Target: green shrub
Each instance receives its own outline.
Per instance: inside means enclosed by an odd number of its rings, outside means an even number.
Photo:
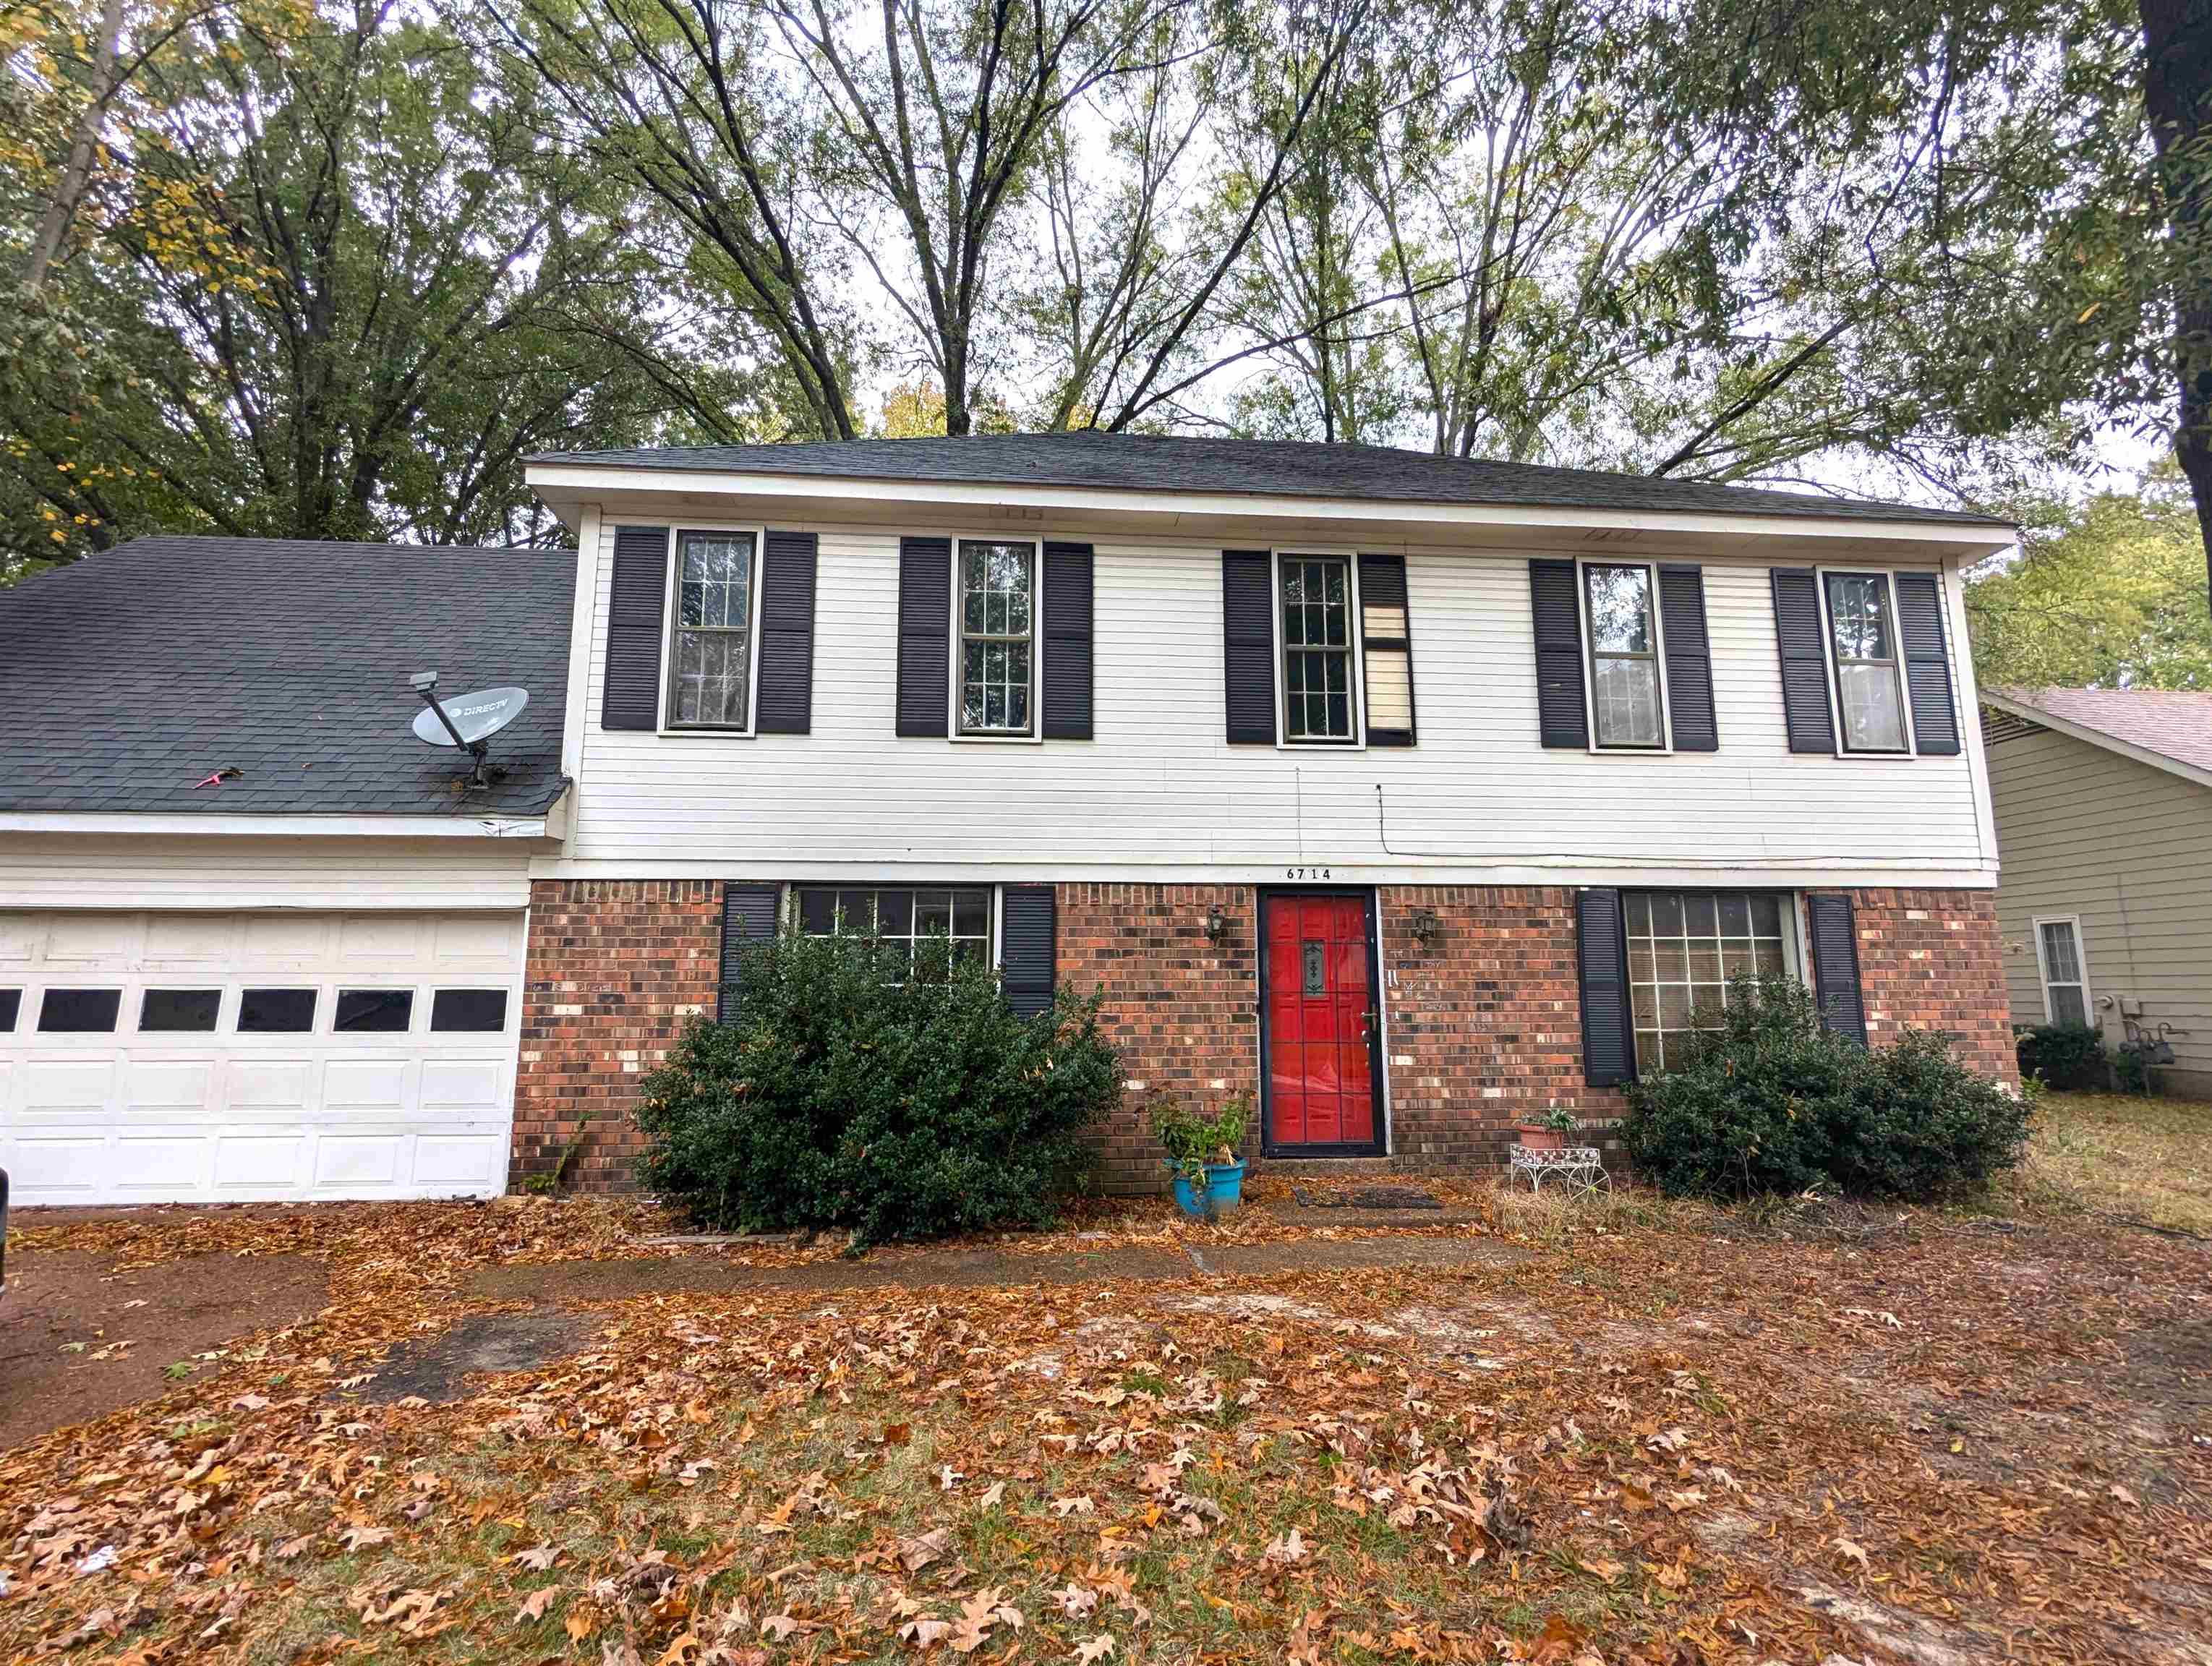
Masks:
[[[1027,1020],[1010,1012],[990,968],[951,957],[944,939],[921,945],[910,969],[904,947],[869,939],[786,937],[747,953],[738,970],[738,1015],[728,1026],[694,1020],[664,1067],[647,1078],[635,1121],[650,1142],[638,1165],[641,1181],[709,1225],[750,1230],[852,1227],[866,1241],[924,1237],[1011,1224],[1044,1225],[1087,1175],[1093,1156],[1083,1134],[1119,1099],[1119,1070],[1097,1026],[1097,1002],[1063,992],[1051,1012]]]
[[[2107,1084],[2107,1061],[2101,1033],[2093,1026],[2048,1025],[2023,1031],[2016,1037],[2016,1055],[2021,1078],[2038,1077],[2051,1087],[2064,1090],[2103,1089]]]
[[[1823,1030],[1811,993],[1790,979],[1732,983],[1719,1030],[1692,1039],[1674,1067],[1632,1085],[1623,1143],[1640,1170],[1668,1193],[1736,1196],[1795,1193],[1818,1186],[1865,1197],[1924,1201],[1971,1191],[2017,1161],[2027,1132],[2030,1105],[1969,1071],[1938,1033],[1911,1031],[1894,1044],[1872,1050]]]
[[[1213,1117],[1200,1116],[1172,1094],[1161,1093],[1148,1106],[1149,1121],[1156,1138],[1160,1141],[1170,1168],[1197,1187],[1205,1185],[1205,1167],[1209,1164],[1233,1164],[1249,1123],[1249,1102],[1240,1097],[1227,1100]]]

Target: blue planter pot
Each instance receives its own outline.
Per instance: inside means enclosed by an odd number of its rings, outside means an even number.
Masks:
[[[1179,1170],[1173,1173],[1173,1191],[1177,1205],[1188,1217],[1209,1219],[1236,1210],[1241,1201],[1241,1189],[1246,1164],[1241,1162],[1227,1164],[1206,1164],[1204,1189],[1194,1188],[1188,1176]]]

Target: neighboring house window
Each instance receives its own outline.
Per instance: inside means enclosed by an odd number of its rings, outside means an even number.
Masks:
[[[1285,555],[1279,559],[1279,579],[1282,634],[1285,739],[1291,743],[1357,745],[1358,729],[1352,678],[1352,643],[1350,563],[1346,557]]]
[[[1904,752],[1907,747],[1893,599],[1887,575],[1832,573],[1824,575],[1828,622],[1845,751],[1855,752]]]
[[[864,933],[872,929],[885,942],[900,945],[911,965],[917,945],[939,936],[948,937],[955,956],[989,962],[992,945],[991,892],[988,887],[857,888],[801,886],[796,893],[799,931],[809,936],[830,936],[842,933]]]
[[[1695,1031],[1718,1028],[1729,978],[1747,973],[1761,977],[1796,974],[1795,919],[1789,898],[1774,893],[1702,891],[1629,892],[1623,898],[1637,1066],[1640,1072],[1657,1071],[1679,1060],[1683,1040]]]
[[[957,611],[960,626],[959,727],[962,734],[1025,736],[1031,733],[1036,600],[1036,546],[1029,542],[961,541]]]
[[[1665,745],[1662,684],[1654,606],[1652,569],[1646,566],[1591,562],[1582,567],[1589,659],[1595,741],[1601,748],[1662,749]]]
[[[2080,943],[2078,922],[2071,918],[2038,921],[2039,947],[2048,1022],[2057,1025],[2087,1026],[2090,1010]]]
[[[756,538],[751,532],[684,532],[678,534],[678,556],[667,712],[668,727],[747,729],[750,724]]]

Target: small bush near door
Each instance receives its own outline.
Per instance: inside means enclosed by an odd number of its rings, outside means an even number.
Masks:
[[[1120,1072],[1097,1026],[1097,1003],[1063,993],[1053,1011],[1028,1020],[1012,1013],[988,966],[951,957],[943,939],[915,946],[865,938],[787,937],[747,954],[738,971],[736,1015],[728,1025],[696,1019],[663,1067],[648,1078],[636,1121],[650,1142],[639,1166],[643,1184],[681,1204],[700,1222],[725,1229],[851,1228],[866,1240],[921,1238],[1006,1225],[1043,1225],[1088,1173],[1094,1153],[1084,1134],[1117,1103]]]
[[[1719,1029],[1698,1037],[1677,1067],[1632,1085],[1623,1145],[1642,1172],[1670,1194],[1740,1196],[1826,1189],[1869,1198],[1926,1201],[1971,1192],[2018,1161],[2027,1134],[2032,1104],[1969,1071],[1939,1034],[1911,1031],[1894,1043],[1871,1050],[1823,1030],[1812,994],[1791,980],[1733,983]]]

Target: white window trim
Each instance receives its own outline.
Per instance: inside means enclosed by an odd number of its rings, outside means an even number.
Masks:
[[[2098,1012],[2094,1002],[2086,948],[2086,938],[2078,915],[2035,915],[2031,923],[2037,958],[2039,989],[2041,993],[2046,1025],[2057,1023],[2051,996],[2051,981],[2042,929],[2045,924],[2064,923],[2071,929],[2080,978],[2079,986],[2081,992],[2084,1025],[2100,1028]]]
[[[666,550],[660,678],[657,697],[656,734],[665,738],[754,739],[757,734],[758,685],[760,671],[761,581],[764,569],[765,527],[758,525],[708,521],[685,521],[669,526]],[[678,629],[678,607],[681,575],[681,538],[685,532],[713,535],[750,534],[753,539],[749,593],[747,723],[741,727],[696,724],[676,725],[670,722]]]
[[[1657,579],[1657,563],[1615,557],[1577,556],[1575,560],[1577,627],[1586,717],[1586,751],[1595,756],[1671,756],[1675,750],[1663,624]],[[1594,679],[1594,635],[1589,617],[1585,569],[1589,567],[1642,567],[1649,575],[1655,661],[1658,677],[1662,745],[1656,747],[1601,744],[1599,740]]]
[[[1894,581],[1894,569],[1846,565],[1815,567],[1814,573],[1822,637],[1823,661],[1831,702],[1834,737],[1834,756],[1839,758],[1881,761],[1916,758],[1918,755]],[[1857,751],[1848,746],[1833,622],[1830,613],[1827,580],[1831,576],[1880,578],[1888,598],[1894,673],[1905,744],[1902,751]],[[1946,629],[1948,652],[1948,621]]]
[[[1365,696],[1365,651],[1363,606],[1359,588],[1358,551],[1349,547],[1302,544],[1279,545],[1270,549],[1270,609],[1275,739],[1276,750],[1308,753],[1356,753],[1367,750]],[[1280,566],[1284,558],[1320,557],[1345,560],[1347,568],[1348,635],[1354,733],[1347,740],[1293,740],[1288,735]],[[1407,638],[1410,645],[1410,585],[1409,581]]]
[[[949,739],[957,745],[1033,745],[1042,744],[1042,677],[1046,645],[1043,626],[1046,575],[1042,537],[973,530],[950,533],[947,718]],[[1030,730],[1025,733],[963,731],[960,721],[963,663],[961,546],[966,542],[1011,544],[1028,544],[1032,552],[1032,587]]]

